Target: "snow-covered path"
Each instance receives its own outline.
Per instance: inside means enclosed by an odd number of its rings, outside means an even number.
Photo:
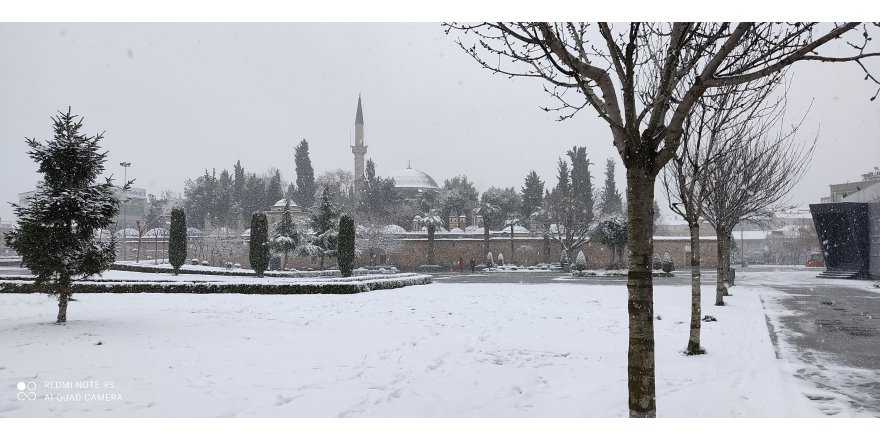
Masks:
[[[290,416],[559,417],[625,417],[627,413],[626,368],[627,336],[626,291],[624,286],[480,284],[435,284],[354,295],[295,295],[291,296],[150,294],[82,295],[70,306],[68,325],[51,325],[57,308],[43,295],[0,295],[0,416]],[[706,356],[686,357],[680,353],[687,341],[689,302],[688,287],[662,286],[655,289],[658,415],[664,417],[777,417],[821,415],[775,358],[758,295],[739,294],[725,307],[712,307],[712,295],[705,295],[704,312],[719,320],[702,325]],[[17,383],[33,386],[36,400],[18,400]],[[80,380],[97,389],[75,389]],[[50,402],[45,395],[75,400]]]

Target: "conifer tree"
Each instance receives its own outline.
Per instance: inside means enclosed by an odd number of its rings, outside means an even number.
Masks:
[[[304,138],[295,149],[295,154],[296,186],[296,195],[293,200],[297,205],[303,208],[310,208],[314,205],[315,199],[315,183],[314,172],[309,155],[309,144]]]
[[[290,199],[287,199],[281,219],[276,229],[276,232],[272,242],[272,248],[277,251],[284,253],[283,268],[287,268],[287,262],[289,253],[295,251],[300,243],[300,235],[297,230],[295,225],[292,220],[290,208]]]
[[[344,213],[340,218],[339,225],[339,237],[338,264],[342,277],[351,277],[355,261],[355,228],[353,218]]]
[[[270,258],[270,252],[268,238],[268,223],[265,213],[261,212],[254,212],[251,221],[251,226],[249,260],[251,267],[259,277],[263,277],[263,274],[268,267]]]
[[[339,215],[339,210],[333,203],[333,194],[329,189],[325,188],[322,192],[322,194],[317,211],[312,215],[311,222],[311,227],[315,234],[312,240],[312,245],[320,249],[320,267],[323,268],[324,264],[324,260],[326,256],[333,256],[336,252],[338,245],[338,232],[336,229],[337,224],[336,220]]]
[[[270,177],[266,192],[266,200],[263,207],[270,208],[280,200],[284,198],[283,190],[281,180],[280,171],[276,169],[274,174]]]
[[[118,212],[120,202],[110,178],[100,184],[94,183],[104,169],[107,153],[98,151],[102,133],[90,137],[80,133],[83,120],[69,110],[52,118],[54,135],[53,140],[42,143],[33,139],[26,139],[30,150],[28,154],[39,166],[38,171],[44,175],[36,193],[26,206],[13,205],[18,219],[17,229],[5,235],[6,243],[22,257],[22,263],[36,275],[36,283],[45,285],[49,294],[58,297],[57,323],[66,323],[68,302],[72,296],[71,287],[73,278],[92,276],[106,270],[115,258],[115,241],[103,243],[96,238],[95,232],[110,226]],[[129,188],[131,182],[124,182],[123,191]]]
[[[524,219],[528,219],[530,216],[541,208],[543,201],[544,187],[544,183],[533,169],[526,177],[522,190],[522,205],[521,212]]]
[[[174,275],[178,275],[179,268],[185,263],[187,252],[187,230],[185,214],[183,208],[174,208],[171,213],[170,235],[169,240],[169,262],[174,270]]]
[[[616,187],[615,174],[615,164],[614,160],[609,158],[606,163],[606,176],[605,185],[602,196],[601,214],[606,215],[622,213],[622,198]]]

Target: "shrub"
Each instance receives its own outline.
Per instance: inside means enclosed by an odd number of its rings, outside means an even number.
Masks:
[[[340,217],[339,224],[338,252],[337,256],[339,269],[343,277],[351,277],[355,259],[355,228],[353,219],[348,214],[344,214]]]
[[[587,266],[587,261],[585,255],[583,251],[579,251],[579,252],[576,257],[576,259],[575,266],[578,271],[582,271],[586,270]]]
[[[225,267],[228,271],[229,270],[233,269],[233,264],[231,262],[227,262],[225,263]]]
[[[168,257],[170,265],[174,268],[175,276],[179,273],[180,267],[184,264],[187,252],[187,230],[185,214],[183,208],[174,208],[171,213],[171,220],[168,250]]]
[[[500,266],[505,266],[504,259],[503,253],[499,253],[498,260],[498,265]]]
[[[202,266],[209,266],[209,262],[207,260],[203,260],[201,263]]]
[[[268,224],[266,215],[262,212],[253,212],[251,222],[251,232],[249,244],[250,246],[249,253],[250,265],[258,277],[262,277],[269,264],[270,257],[268,235]]]
[[[193,265],[200,265],[200,261],[197,259],[191,259],[190,264]]]
[[[237,263],[235,263],[234,266],[235,269],[241,269],[241,264]]]
[[[652,264],[652,269],[655,270],[661,270],[662,266],[661,259],[656,253],[653,257]]]
[[[494,265],[494,260],[492,252],[488,252],[486,256],[486,267],[489,268],[493,267]]]
[[[673,271],[674,269],[674,265],[671,257],[668,251],[664,253],[663,259],[661,263],[661,268],[664,272],[669,273]]]

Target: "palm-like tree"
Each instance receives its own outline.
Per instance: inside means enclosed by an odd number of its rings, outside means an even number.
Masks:
[[[496,205],[485,201],[482,201],[478,207],[473,210],[475,215],[481,215],[483,220],[484,242],[485,251],[486,253],[490,252],[489,247],[490,234],[489,231],[489,225],[493,218],[499,214],[501,208]]]
[[[433,210],[431,210],[418,217],[420,223],[426,227],[428,236],[428,258],[430,266],[435,264],[434,247],[434,235],[437,227],[443,225],[443,219]]]

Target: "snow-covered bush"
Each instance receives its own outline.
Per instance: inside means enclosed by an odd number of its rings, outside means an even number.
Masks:
[[[499,253],[498,260],[498,262],[499,266],[503,266],[505,265],[503,253]]]
[[[671,256],[668,251],[666,253],[665,251],[662,261],[661,268],[664,272],[669,273],[673,271],[674,269],[674,265]]]
[[[241,269],[241,264],[237,263],[235,263],[234,266],[235,269]]]
[[[492,252],[488,252],[486,256],[486,267],[489,268],[493,267],[494,265],[494,260]]]
[[[660,256],[656,254],[654,254],[652,262],[652,269],[655,270],[660,270],[662,269],[662,265]]]
[[[200,265],[200,263],[199,259],[191,259],[190,265]]]
[[[575,267],[577,271],[582,271],[586,270],[587,266],[587,261],[585,255],[583,251],[579,251],[579,252],[576,257]]]
[[[225,264],[225,268],[228,270],[232,270],[233,268],[233,263],[231,262],[226,262]]]
[[[207,260],[203,260],[201,263],[202,266],[209,266],[209,262]]]

